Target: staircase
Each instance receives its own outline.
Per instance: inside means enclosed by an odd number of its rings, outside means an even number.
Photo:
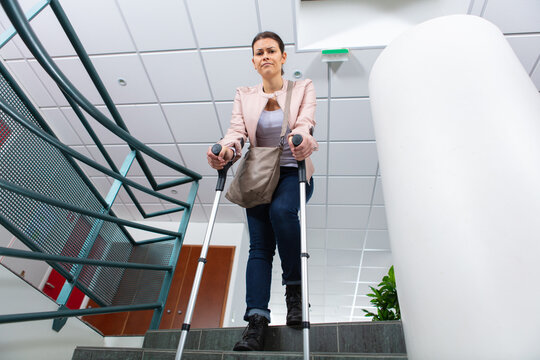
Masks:
[[[400,321],[389,321],[387,322],[372,322],[317,324],[311,325],[310,336],[311,360],[375,360],[407,359],[402,326]],[[183,359],[188,360],[230,360],[234,359],[267,360],[277,360],[302,359],[302,331],[284,326],[270,326],[267,331],[264,352],[234,352],[230,350],[240,338],[245,328],[192,329],[188,336]],[[147,332],[142,349],[126,348],[101,348],[79,347],[75,350],[72,360],[174,360],[176,350],[180,337],[180,330],[159,330]]]

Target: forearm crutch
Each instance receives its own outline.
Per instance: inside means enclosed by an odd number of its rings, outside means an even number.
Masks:
[[[298,171],[300,191],[300,214],[301,236],[301,257],[302,303],[302,312],[303,344],[304,360],[309,360],[310,353],[309,348],[309,331],[310,327],[309,316],[309,303],[308,280],[308,262],[309,255],[307,251],[306,216],[306,175],[305,160],[298,161]],[[297,134],[292,137],[292,142],[295,147],[300,145],[303,140],[302,135]]]
[[[207,261],[206,258],[215,220],[220,199],[226,180],[226,175],[228,170],[232,164],[231,160],[224,168],[218,171],[218,178],[215,197],[212,209],[201,252],[191,293],[186,313],[182,327],[180,340],[175,358],[175,360],[181,360],[185,344],[190,327],[192,317],[204,268]],[[214,144],[211,150],[214,155],[218,156],[222,149],[221,144]]]

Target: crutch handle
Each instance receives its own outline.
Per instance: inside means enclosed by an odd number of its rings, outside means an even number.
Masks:
[[[232,161],[230,161],[220,170],[218,170],[218,180],[216,186],[216,191],[223,191],[225,185],[227,172],[228,170],[232,165]],[[222,150],[222,145],[217,143],[212,146],[211,151],[214,155],[218,156]]]
[[[302,161],[297,161],[298,164],[299,182],[307,182],[306,175],[305,160],[300,160]],[[292,142],[295,147],[300,145],[302,143],[303,139],[302,135],[298,134],[294,134],[292,138]]]

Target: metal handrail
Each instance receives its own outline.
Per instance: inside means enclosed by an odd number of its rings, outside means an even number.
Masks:
[[[0,109],[27,130],[60,151],[102,206],[101,213],[63,202],[4,180],[0,179],[0,188],[52,206],[96,218],[77,258],[43,253],[37,244],[0,213],[0,223],[29,246],[32,252],[0,248],[0,255],[46,261],[67,279],[58,301],[60,305],[59,311],[28,314],[0,315],[0,323],[46,319],[56,319],[53,328],[58,331],[63,325],[61,318],[75,316],[150,309],[155,309],[150,328],[157,328],[170,287],[188,221],[192,211],[201,175],[165,157],[132,136],[126,126],[63,10],[57,0],[42,0],[41,7],[26,18],[17,0],[0,0],[1,4],[12,23],[13,29],[0,44],[0,48],[16,32],[46,72],[56,83],[103,156],[110,168],[103,166],[60,142],[41,116],[11,77],[7,79],[13,89],[30,112],[39,126],[28,120],[7,102],[0,100]],[[165,271],[158,302],[149,304],[118,306],[108,306],[98,309],[68,310],[64,307],[74,287],[79,286],[88,296],[91,290],[78,282],[83,265]],[[108,118],[85,98],[60,70],[46,51],[29,24],[29,20],[46,6],[50,5],[87,72],[106,105],[114,121]],[[92,247],[105,221],[115,223],[133,246],[138,246],[173,240],[168,266],[88,259]],[[144,218],[184,211],[178,233],[117,218],[110,209],[122,185]],[[81,109],[118,137],[125,141],[132,151],[126,158],[120,171],[84,116]],[[105,200],[75,161],[79,161],[116,180]],[[131,187],[178,206],[174,208],[147,214],[137,200]],[[142,153],[184,175],[178,179],[158,184],[145,161]],[[192,183],[187,202],[181,201],[156,191],[188,183]],[[134,157],[138,160],[152,190],[126,177]],[[158,238],[135,242],[124,226],[166,235]],[[79,264],[68,271],[57,264],[68,263]],[[4,68],[0,63],[0,69],[5,74]]]
[[[62,149],[64,153],[69,155],[101,172],[118,180],[125,184],[126,183],[135,188],[146,193],[187,208],[188,208],[192,205],[181,201],[147,188],[115,172],[110,170],[85,156],[65,145],[54,137],[42,131],[26,120],[11,106],[0,99],[0,109],[16,120],[28,130],[45,141],[59,149]],[[193,181],[194,179],[189,180]]]
[[[19,4],[14,0],[0,0],[5,11],[13,26],[30,51],[42,67],[64,92],[69,95],[72,99],[97,121],[106,128],[120,138],[130,144],[133,148],[146,154],[156,160],[195,180],[201,180],[201,175],[182,166],[160,154],[129,134],[128,132],[120,128],[110,120],[96,108],[84,97],[61,71],[52,59],[38,39],[25,16]]]

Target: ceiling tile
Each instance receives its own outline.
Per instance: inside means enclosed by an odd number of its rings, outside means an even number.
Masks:
[[[70,124],[60,109],[56,108],[49,108],[40,110],[47,123],[51,128],[60,141],[67,145],[82,145],[82,141],[81,139],[70,125]]]
[[[23,56],[21,52],[15,44],[13,39],[0,48],[0,55],[4,60],[13,59],[23,59]],[[0,33],[4,33],[10,26],[9,20],[6,19],[5,22],[6,25],[4,25],[4,18],[5,14],[0,10],[1,15],[0,20]]]
[[[133,217],[129,211],[124,205],[119,203],[115,203],[112,208],[113,212],[117,215],[116,216],[122,219],[128,220],[132,220],[134,218]]]
[[[216,222],[221,223],[242,223],[246,221],[245,213],[244,209],[237,205],[231,204],[232,205],[225,204],[219,205],[218,211],[216,217]],[[203,205],[209,217],[212,209],[212,205]]]
[[[236,49],[205,50],[201,52],[203,57],[213,96],[215,100],[233,100],[235,96],[235,89],[242,86],[253,86],[261,82],[261,78],[254,68],[252,61],[252,52],[250,48],[240,48]]]
[[[199,185],[198,194],[200,200],[204,205],[208,204],[212,205],[215,199],[216,192],[217,176],[205,176],[199,181]],[[228,176],[226,180],[225,186],[222,192],[222,195],[220,199],[220,204],[226,204],[231,205],[231,202],[224,197],[227,192],[230,184],[234,177]]]
[[[187,183],[185,184],[179,185],[165,189],[159,191],[163,194],[175,199],[187,202],[191,188],[193,183]],[[178,180],[178,177],[168,177],[156,176],[155,179],[158,184],[162,184],[174,180]],[[167,208],[176,207],[176,205],[169,207],[169,203],[168,203],[163,200],[162,201]]]
[[[83,170],[87,176],[103,176],[103,174],[97,170],[83,163],[78,160],[75,160],[78,164]],[[70,146],[72,149],[78,152],[82,155],[86,157],[99,163],[101,162],[95,160],[95,159],[89,150],[84,146]]]
[[[320,176],[314,176],[313,179],[314,190],[312,196],[308,202],[310,204],[316,205],[319,204],[325,204],[326,202],[327,187],[326,182],[326,177]]]
[[[336,266],[326,266],[326,272],[325,281],[345,281],[349,282],[356,281],[358,274],[358,266]],[[350,305],[352,302],[352,298],[351,296],[346,304]],[[345,305],[344,303],[339,305]]]
[[[311,156],[315,170],[314,175],[327,175],[327,151],[328,147],[327,143],[319,142],[319,149],[313,152]]]
[[[143,158],[144,158],[150,170],[154,176],[182,176],[182,174],[170,167],[152,158],[145,154],[143,154]],[[160,154],[182,166],[185,166],[178,152],[178,150],[175,144],[151,144],[153,145],[148,145],[149,147]]]
[[[323,249],[325,248],[326,238],[326,231],[323,229],[307,229],[306,233],[307,239],[308,249]]]
[[[540,35],[520,35],[518,36],[507,36],[506,39],[510,44],[523,65],[526,71],[530,74],[534,66],[538,60],[540,53]]]
[[[126,144],[126,142],[109,130],[104,126],[83,110],[83,114],[93,130],[96,134],[99,140],[103,144]],[[108,119],[112,121],[112,117],[108,109],[104,106],[96,106],[96,109],[104,115]],[[90,144],[94,144],[93,140]]]
[[[389,251],[373,251],[365,250],[364,257],[362,267],[382,267],[387,269],[393,265],[392,253]]]
[[[68,106],[68,103],[65,97],[62,93],[59,88],[56,84],[51,78],[35,60],[29,60],[28,63],[31,67],[33,71],[47,90],[48,93],[53,100],[53,104],[57,104],[60,106]],[[33,88],[29,88],[31,92],[33,93],[36,90]],[[38,104],[41,106],[49,106],[45,104],[44,105]]]
[[[328,204],[345,204],[366,205],[370,205],[372,197],[375,177],[335,177],[333,176],[328,178]]]
[[[39,106],[56,106],[55,102],[40,80],[32,70],[29,65],[25,60],[19,60],[15,61],[7,61],[5,64],[8,69],[18,82],[24,88],[27,95]]]
[[[115,104],[130,103],[145,103],[154,102],[157,100],[143,65],[138,55],[130,54],[125,55],[96,56],[92,57],[92,61],[104,84]],[[122,86],[119,82],[120,78],[125,81],[126,85]]]
[[[156,143],[170,143],[174,142],[171,132],[161,109],[158,104],[141,104],[139,105],[122,105],[117,107],[117,108],[129,131],[135,138],[147,144]]]
[[[38,38],[50,56],[74,56],[76,53],[71,44],[50,6],[46,6],[30,23]],[[26,55],[33,58],[29,51]]]
[[[370,104],[368,99],[335,99],[331,101],[330,112],[330,125],[329,130],[330,136],[330,140],[336,140],[340,141],[347,140],[375,140]]]
[[[294,17],[293,6],[295,6],[295,2],[288,0],[272,0],[274,1],[257,0],[258,4],[262,28],[262,31],[272,31],[278,34],[285,43],[294,43]]]
[[[374,282],[378,283],[383,280],[381,279],[388,274],[388,268],[385,267],[381,268],[372,268],[362,267],[360,274],[360,281],[365,282]],[[359,305],[361,304],[356,304]]]
[[[328,228],[339,229],[365,229],[367,226],[369,211],[369,206],[348,206],[328,205]]]
[[[309,203],[306,207],[306,217],[307,227],[313,229],[318,229],[326,227],[326,207],[323,205],[309,205]]]
[[[365,238],[366,231],[362,230],[342,229],[327,229],[326,249],[343,249],[362,250]]]
[[[326,266],[327,262],[327,253],[325,250],[321,249],[312,249],[309,254],[310,256],[308,262],[310,266]]]
[[[215,103],[219,120],[221,128],[222,133],[225,134],[230,125],[230,121],[232,113],[233,106],[233,102],[226,101],[228,102],[217,102]]]
[[[387,229],[386,213],[385,208],[384,206],[373,206],[371,214],[369,224],[369,229],[380,229],[382,230]]]
[[[373,199],[373,205],[384,205],[384,199],[381,176],[378,176],[376,182],[375,191]]]
[[[367,235],[367,239],[365,248],[372,250],[390,250],[390,244],[389,235],[387,230],[369,230]]]
[[[361,142],[357,143],[352,142],[348,143],[331,143],[329,150],[329,175],[376,175],[378,158],[377,157],[376,142]]]
[[[294,76],[295,71],[299,71],[302,75],[301,79],[312,79],[315,88],[316,96],[319,98],[328,96],[328,86],[327,63],[322,63],[320,53],[316,52],[307,52],[297,53],[294,46],[286,46],[285,49],[287,56],[286,62],[283,68],[285,73],[284,78],[292,80],[296,80]]]
[[[195,222],[203,223],[207,223],[208,221],[208,215],[200,204],[195,204],[190,217],[190,222],[192,222],[197,223]]]
[[[540,66],[537,66],[533,72],[531,76],[532,79],[534,84],[535,84],[537,89],[540,91]]]
[[[471,0],[471,2],[469,6],[469,10],[470,10],[469,14],[474,15],[480,16],[482,12],[482,10],[486,1],[489,1],[487,0]]]
[[[74,58],[56,58],[55,62],[63,73],[77,89],[84,96],[93,104],[104,104],[104,103],[84,67],[78,58],[72,57]],[[36,66],[41,66],[35,61],[30,62]],[[64,99],[62,103],[63,104],[67,103]]]
[[[314,265],[309,267],[309,279],[310,279],[318,281],[323,281],[325,277],[326,267],[327,266],[318,266]],[[312,303],[312,299],[310,296],[310,304]],[[323,296],[320,296],[321,300],[323,300]]]
[[[362,250],[358,250],[344,249],[346,250],[338,249],[326,249],[327,263],[328,266],[359,266],[362,254]]]
[[[207,151],[209,147],[212,143],[206,144],[179,144],[178,147],[180,151],[185,162],[185,166],[191,170],[196,172],[204,176],[215,176],[217,172],[212,168],[208,164],[206,156]]]
[[[332,71],[331,88],[331,97],[338,97],[369,96],[368,86],[369,74],[374,63],[382,50],[374,49],[376,50],[352,50],[349,54],[349,60],[341,64]]]
[[[259,32],[255,2],[252,0],[233,0],[229,1],[213,0],[187,0],[188,8],[192,18],[198,43],[201,48],[214,47],[247,46],[251,45],[252,38]]]
[[[221,137],[221,132],[213,103],[194,103],[190,104],[166,104],[162,106],[175,139],[177,143],[210,142],[217,142]]]
[[[71,126],[77,134],[79,138],[83,141],[84,144],[94,144],[92,139],[73,110],[71,108],[63,107],[60,109],[64,115]],[[85,112],[85,117],[89,122],[90,120],[86,113]]]
[[[333,305],[337,307],[344,306],[351,306],[353,302],[354,296],[355,295],[342,295],[326,294],[328,295],[324,295],[325,301],[326,306]],[[328,268],[330,269],[328,270],[332,269],[334,268]]]
[[[174,51],[176,52],[156,53],[149,53],[140,55],[143,61],[154,88],[158,97],[161,102],[194,101],[207,101],[211,99],[203,67],[199,55],[197,51]]]
[[[483,17],[492,22],[500,28],[503,33],[515,33],[540,32],[540,2],[536,0],[521,0],[518,2],[513,2],[505,0],[488,0]]]
[[[333,281],[326,281],[325,284],[325,294],[333,294],[350,295],[354,295],[356,286],[355,282]]]
[[[135,50],[134,46],[115,1],[105,0],[94,0],[90,2],[85,2],[66,0],[61,0],[61,4],[83,45],[88,54],[94,54],[130,52]]]
[[[315,117],[316,124],[314,132],[314,136],[317,141],[322,142],[328,142],[328,101],[325,99],[318,99],[317,102]]]
[[[105,199],[109,192],[111,188],[112,184],[107,177],[91,177],[90,179],[91,181],[94,185],[103,198]]]
[[[126,145],[105,145],[104,147],[115,164],[120,169],[126,157],[130,151],[129,147]],[[111,169],[104,159],[99,150],[96,146],[87,146],[88,151],[91,153],[96,162],[109,169]],[[98,177],[99,175],[103,176],[102,172],[98,172]],[[133,175],[130,170],[130,175]],[[137,175],[142,175],[141,173]]]
[[[182,1],[174,0],[155,0],[151,2],[143,0],[117,0],[120,8],[132,36],[139,51],[146,51],[170,49],[181,49],[196,48],[196,46],[185,7]]]

